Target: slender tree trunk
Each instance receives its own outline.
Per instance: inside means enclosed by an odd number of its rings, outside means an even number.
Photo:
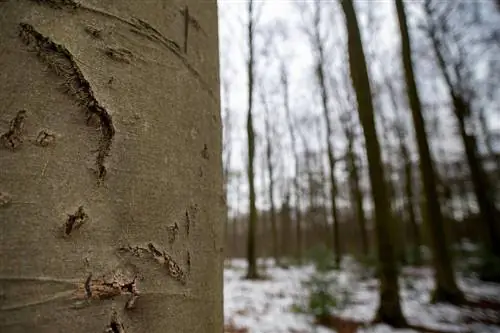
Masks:
[[[369,254],[370,246],[368,237],[366,216],[363,203],[363,193],[360,187],[359,172],[354,149],[354,135],[351,130],[348,130],[347,136],[348,140],[347,164],[348,166],[349,180],[351,191],[351,195],[354,200],[356,217],[360,230],[362,245],[362,253],[366,258]]]
[[[287,121],[288,128],[290,133],[293,156],[294,156],[295,177],[293,179],[295,205],[294,209],[295,215],[296,239],[296,257],[300,265],[302,261],[302,256],[303,242],[302,238],[303,234],[302,228],[301,199],[299,184],[300,170],[299,163],[299,159],[297,147],[297,140],[291,113],[289,102],[289,91],[287,74],[284,65],[282,65],[281,72],[281,81],[283,89],[283,100]]]
[[[433,296],[434,301],[441,302],[449,302],[455,304],[460,303],[464,301],[464,295],[458,287],[453,273],[452,260],[452,255],[449,249],[446,237],[444,220],[439,202],[433,162],[431,156],[419,97],[414,75],[411,54],[411,50],[410,39],[402,0],[395,0],[396,8],[400,27],[402,50],[402,56],[409,101],[413,118],[420,161],[420,167],[426,201],[426,207],[427,211],[426,218],[430,235],[429,237],[433,256],[433,266],[435,273],[436,286]]]
[[[291,254],[291,248],[290,244],[291,244],[290,240],[292,235],[291,228],[290,195],[287,188],[281,210],[282,240],[280,243],[282,246],[282,257],[289,258]]]
[[[0,113],[0,118],[12,122],[7,126],[0,124],[1,145],[0,150],[0,291],[0,331],[4,333],[25,332],[49,333],[128,332],[170,333],[185,332],[221,332],[223,327],[222,304],[222,272],[225,213],[221,151],[222,147],[218,71],[218,30],[216,1],[188,1],[190,17],[189,35],[183,34],[185,20],[179,16],[177,7],[165,7],[163,1],[91,1],[46,1],[24,1],[0,2],[0,59],[2,73],[0,95],[5,104]],[[188,53],[170,42],[170,38],[188,46]],[[194,21],[204,30],[191,29]],[[174,29],[164,25],[167,20]]]
[[[376,317],[379,320],[395,327],[402,327],[407,325],[401,309],[399,294],[399,287],[394,235],[390,229],[391,225],[389,221],[391,217],[390,206],[382,164],[381,151],[375,127],[374,111],[371,88],[368,73],[358,22],[352,0],[343,0],[341,4],[345,15],[346,21],[348,40],[349,64],[352,82],[356,94],[359,116],[363,129],[365,139],[368,162],[369,175],[375,209],[375,223],[377,239],[377,250],[379,269],[378,273],[380,281],[380,299]]]
[[[270,212],[272,252],[273,257],[276,265],[279,265],[278,244],[278,234],[276,213],[274,195],[275,186],[274,177],[274,167],[272,159],[273,157],[273,149],[271,135],[271,128],[269,106],[263,97],[263,101],[265,112],[266,149],[266,156],[267,168],[269,180],[269,190]]]
[[[413,176],[413,166],[406,140],[406,131],[403,126],[403,121],[399,120],[396,124],[396,132],[399,142],[399,151],[403,159],[404,177],[404,190],[406,202],[405,208],[408,214],[408,221],[413,234],[413,264],[418,266],[422,264],[421,252],[420,249],[422,244],[421,233],[417,221],[415,207],[417,198],[415,194]],[[397,119],[403,119],[404,115],[400,114],[398,103],[396,97],[396,92],[390,82],[386,82],[386,86],[390,92],[390,96],[393,108],[394,108]]]
[[[253,107],[254,77],[254,26],[254,19],[253,0],[248,0],[248,15],[249,19],[247,28],[248,48],[249,53],[247,62],[248,86],[248,100],[247,123],[248,151],[248,157],[247,176],[249,187],[249,218],[247,234],[247,259],[248,265],[246,278],[250,279],[255,279],[259,277],[257,265],[256,250],[257,216],[256,202],[254,160],[255,158],[255,134],[253,126],[253,115],[252,117]]]
[[[497,210],[494,203],[494,194],[488,182],[486,174],[483,169],[477,153],[477,146],[475,136],[467,133],[464,117],[459,116],[465,112],[462,108],[467,108],[466,104],[462,101],[458,100],[453,103],[456,110],[463,110],[456,112],[459,124],[459,131],[462,138],[471,175],[472,183],[480,211],[481,218],[485,226],[487,236],[485,237],[488,250],[494,255],[500,258],[500,222]],[[500,277],[498,278],[500,282]]]
[[[496,152],[495,145],[495,141],[489,128],[488,123],[486,117],[486,113],[483,108],[479,113],[479,121],[483,134],[485,138],[485,142],[488,153],[495,164],[496,169],[495,176],[497,182],[500,182],[500,153]]]

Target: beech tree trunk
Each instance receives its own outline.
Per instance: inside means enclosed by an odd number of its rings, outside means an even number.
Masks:
[[[349,68],[352,82],[356,95],[359,116],[365,139],[368,162],[369,176],[374,204],[375,230],[377,238],[378,272],[380,283],[380,299],[376,319],[395,327],[403,327],[407,325],[400,306],[398,276],[395,240],[391,219],[392,217],[387,186],[382,162],[381,149],[375,127],[375,115],[372,97],[372,92],[357,17],[354,7],[353,0],[343,0],[341,4],[345,16],[348,40]]]
[[[0,332],[76,333],[103,332],[135,333],[222,332],[222,265],[225,210],[222,175],[220,103],[219,99],[217,6],[215,1],[185,1],[181,7],[158,0],[143,1],[51,0],[39,1],[17,0],[0,2],[0,62],[1,66],[0,93],[3,104],[0,113],[0,222]]]

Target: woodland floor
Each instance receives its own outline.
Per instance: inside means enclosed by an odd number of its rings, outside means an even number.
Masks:
[[[332,287],[332,293],[344,299],[343,305],[333,309],[329,328],[314,324],[314,316],[299,312],[297,308],[305,304],[309,291],[301,284],[315,271],[312,265],[291,267],[287,269],[275,267],[271,261],[261,262],[267,279],[255,281],[244,280],[246,264],[244,260],[235,259],[226,261],[224,275],[224,303],[225,333],[355,333],[413,333],[417,332],[454,333],[500,333],[500,285],[484,283],[473,277],[458,276],[460,286],[473,306],[458,307],[441,304],[430,304],[430,292],[433,288],[432,271],[426,268],[405,268],[400,281],[402,305],[405,316],[413,329],[392,329],[385,325],[370,325],[378,303],[378,282],[373,278],[361,278],[359,266],[352,263],[343,265],[342,271],[328,273],[337,280]]]

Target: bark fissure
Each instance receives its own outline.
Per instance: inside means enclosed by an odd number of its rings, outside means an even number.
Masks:
[[[36,52],[38,57],[52,69],[56,75],[60,76],[64,80],[61,84],[65,92],[74,97],[79,105],[85,108],[89,120],[96,115],[99,120],[101,131],[101,137],[97,153],[96,161],[97,175],[99,180],[103,180],[107,172],[105,165],[105,159],[109,154],[112,144],[115,132],[111,115],[97,100],[89,82],[88,82],[79,68],[72,54],[62,45],[56,43],[36,30],[32,25],[25,23],[20,23],[20,37],[26,45]]]

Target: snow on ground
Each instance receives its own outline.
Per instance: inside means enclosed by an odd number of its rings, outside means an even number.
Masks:
[[[271,260],[259,262],[266,265],[265,272],[268,279],[256,281],[243,280],[246,270],[246,263],[242,259],[227,261],[224,273],[224,309],[225,323],[236,328],[245,328],[251,333],[333,333],[333,330],[314,325],[312,316],[294,310],[298,304],[304,304],[308,291],[301,285],[314,271],[313,265],[285,269],[273,266]],[[433,329],[455,332],[500,333],[500,327],[480,324],[467,324],[467,316],[474,315],[470,310],[447,305],[429,305],[430,292],[433,288],[432,273],[429,269],[406,268],[403,272],[401,279],[401,295],[404,314],[411,324]],[[338,290],[346,292],[350,295],[348,305],[344,308],[335,310],[335,314],[358,321],[368,322],[373,318],[378,302],[378,285],[375,279],[361,279],[353,266],[345,265],[343,270],[336,274]],[[486,284],[471,278],[459,278],[459,285],[470,296],[500,300],[500,285]],[[410,333],[414,330],[394,330],[384,325],[378,325],[357,330],[358,333]],[[493,317],[500,315],[491,311],[483,311],[480,315]]]

